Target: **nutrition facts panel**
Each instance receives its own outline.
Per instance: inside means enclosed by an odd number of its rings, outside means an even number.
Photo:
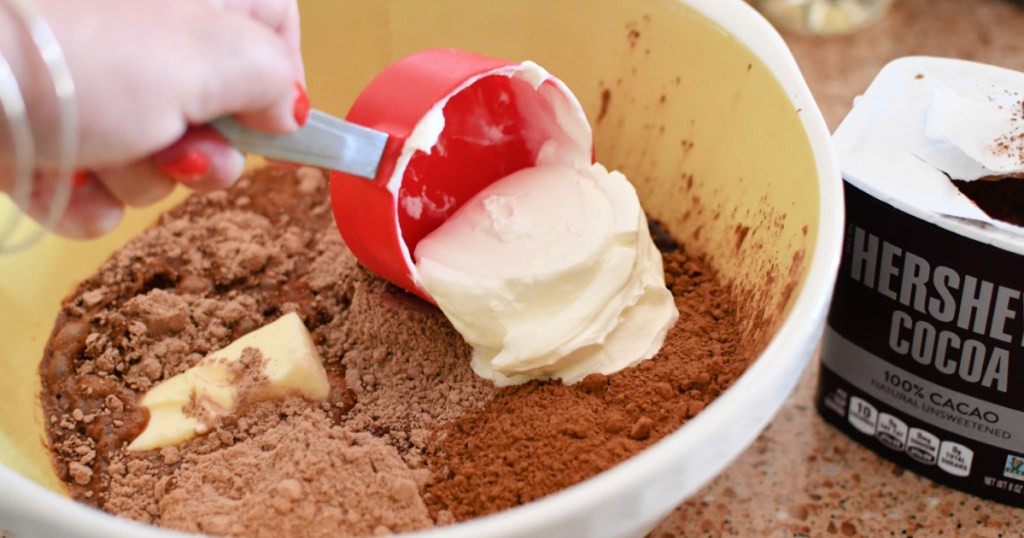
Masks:
[[[1011,450],[1000,450],[925,423],[894,408],[841,379],[825,365],[822,365],[822,383],[819,389],[819,407],[824,418],[884,457],[894,460],[906,467],[940,482],[957,482],[957,487],[1019,506],[1024,505],[1024,455]]]
[[[973,450],[955,441],[943,441],[936,435],[924,429],[913,427],[908,427],[907,423],[892,414],[878,411],[875,406],[863,399],[855,396],[849,399],[847,418],[849,424],[863,434],[873,436],[888,449],[903,452],[919,462],[929,465],[937,465],[940,469],[956,476],[969,476],[973,455]]]

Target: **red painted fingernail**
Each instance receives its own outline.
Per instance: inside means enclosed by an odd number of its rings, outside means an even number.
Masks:
[[[189,149],[182,152],[173,154],[169,156],[165,155],[158,156],[156,164],[162,173],[175,180],[184,183],[194,182],[205,176],[210,168],[210,159],[202,152],[195,149]]]
[[[295,81],[295,97],[293,111],[295,121],[300,126],[304,126],[309,119],[310,109],[309,97],[305,88],[301,82]]]
[[[87,184],[91,177],[91,173],[87,170],[78,170],[73,173],[72,180],[72,184],[73,188],[80,188]]]

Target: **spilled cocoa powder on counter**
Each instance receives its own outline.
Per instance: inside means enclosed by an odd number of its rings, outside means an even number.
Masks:
[[[664,255],[666,279],[682,315],[657,357],[614,375],[593,375],[572,386],[545,380],[499,389],[469,369],[470,349],[436,308],[366,272],[343,245],[331,219],[325,176],[319,171],[305,168],[290,174],[267,168],[245,177],[229,192],[193,196],[123,248],[66,298],[41,364],[42,398],[56,470],[74,498],[121,516],[176,529],[228,536],[365,536],[412,531],[488,514],[534,500],[601,472],[671,433],[725,390],[755,356],[758,344],[740,339],[737,300],[702,259],[690,257],[662,233],[655,233]],[[333,388],[326,402],[309,402],[298,398],[254,404],[217,419],[209,433],[175,447],[139,453],[125,449],[148,420],[138,401],[150,387],[196,364],[204,355],[288,312],[296,312],[311,331]]]

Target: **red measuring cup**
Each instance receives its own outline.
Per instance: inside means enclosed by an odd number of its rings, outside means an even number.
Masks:
[[[532,62],[516,63],[453,49],[434,49],[413,54],[384,69],[360,94],[346,117],[348,121],[388,133],[389,137],[376,177],[371,180],[335,171],[331,173],[332,207],[337,225],[349,249],[370,270],[393,283],[430,301],[430,296],[419,286],[412,254],[417,244],[484,187],[515,171],[539,164],[569,164],[593,161],[592,134],[581,105],[565,85]]]

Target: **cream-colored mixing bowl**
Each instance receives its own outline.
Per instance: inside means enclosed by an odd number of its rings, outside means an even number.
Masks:
[[[441,537],[642,536],[679,503],[718,473],[758,435],[790,392],[819,338],[840,254],[842,206],[839,173],[826,126],[783,40],[755,11],[739,0],[300,0],[309,86],[314,104],[342,116],[361,88],[380,70],[400,57],[424,48],[457,47],[511,60],[534,60],[563,80],[579,97],[594,127],[598,161],[623,171],[635,184],[648,213],[661,221],[690,252],[705,253],[743,297],[743,336],[763,343],[760,355],[730,389],[676,432],[627,461],[587,481],[536,502],[506,512],[422,534]],[[111,236],[85,244],[49,237],[29,250],[0,261],[0,528],[20,536],[157,538],[176,535],[89,509],[62,496],[45,448],[36,369],[63,295],[167,206],[136,212]]]

